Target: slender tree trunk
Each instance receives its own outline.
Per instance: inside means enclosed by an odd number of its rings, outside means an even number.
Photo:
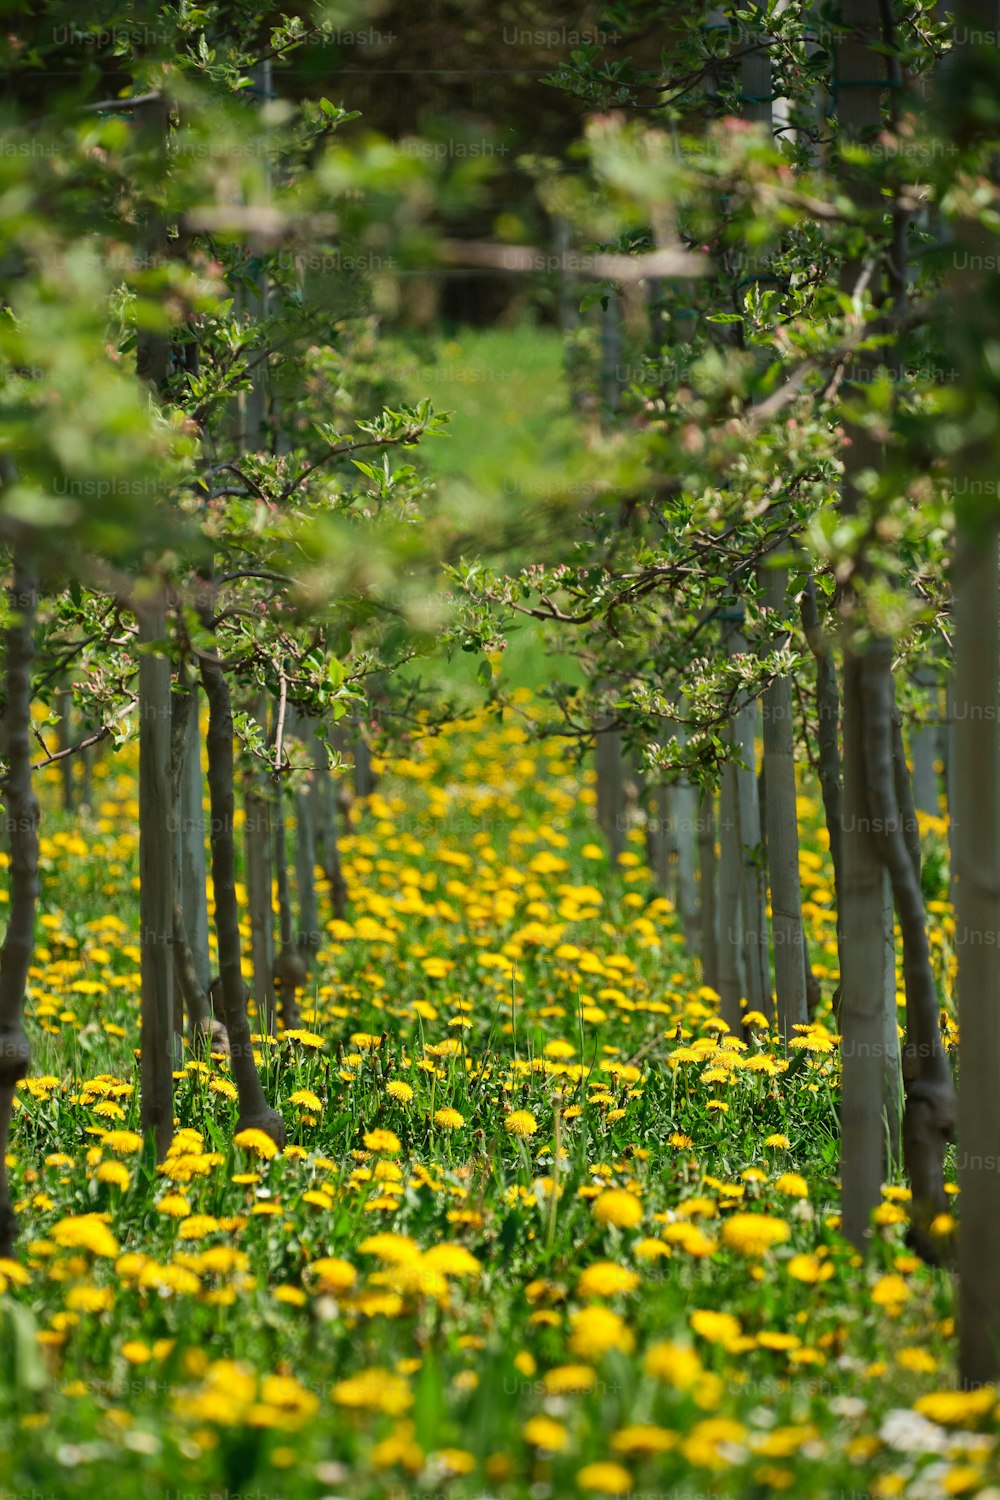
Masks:
[[[872,1212],[880,1204],[885,1168],[885,1078],[894,1068],[886,1054],[888,1017],[886,1002],[887,989],[895,994],[895,966],[885,933],[892,934],[892,919],[882,862],[872,832],[872,817],[867,794],[860,660],[850,649],[845,649],[843,714],[844,724],[843,842],[841,884],[841,988],[840,1025],[842,1037],[841,1167],[843,1232],[860,1250],[868,1247]],[[896,1025],[894,1001],[890,1024]]]
[[[316,850],[315,803],[312,797],[309,790],[296,790],[295,797],[296,833],[295,860],[299,918],[296,947],[308,963],[308,956],[315,953],[321,942],[318,911],[315,870],[317,861]],[[299,727],[299,735],[315,769],[312,773],[314,782],[320,773],[316,761],[316,744],[308,721],[302,721]]]
[[[816,663],[816,690],[818,733],[818,769],[831,859],[838,920],[838,939],[840,927],[839,915],[841,911],[842,775],[839,733],[840,704],[836,668],[830,643],[819,619],[815,583],[810,578],[803,593],[800,606],[801,617],[805,638]]]
[[[960,1075],[958,1106],[958,1184],[960,1189],[961,1221],[958,1246],[960,1373],[966,1386],[977,1386],[1000,1377],[1000,974],[995,945],[1000,929],[1000,732],[996,707],[1000,672],[1000,544],[995,523],[978,535],[967,523],[959,525],[955,564],[955,667],[953,685],[954,826]]]
[[[719,992],[719,933],[717,883],[715,798],[714,792],[708,791],[703,794],[699,804],[698,823],[699,883],[699,927],[702,976],[705,985]]]
[[[197,692],[192,690],[190,708],[186,723],[186,738],[179,790],[179,853],[181,901],[192,957],[201,987],[207,993],[212,980],[207,899],[207,870],[203,800],[204,781],[201,758],[201,741]]]
[[[57,693],[58,731],[58,746],[61,751],[68,751],[73,743],[73,702],[72,693],[67,687]],[[64,810],[68,813],[74,811],[76,799],[74,777],[74,755],[67,753],[61,763],[61,781]]]
[[[272,826],[270,801],[256,769],[249,769],[244,779],[244,839],[247,895],[251,932],[252,989],[261,1029],[265,1034],[273,1035],[275,1030],[275,999],[273,979],[275,961],[272,880]],[[266,728],[266,695],[260,694],[256,707],[256,717]]]
[[[742,1032],[741,1000],[746,990],[744,963],[743,918],[741,895],[742,849],[740,838],[738,770],[728,761],[722,768],[720,795],[720,853],[718,891],[719,942],[718,951],[718,991],[720,995],[720,1016],[738,1037]]]
[[[5,731],[8,772],[4,798],[10,855],[8,923],[0,955],[0,1259],[12,1258],[16,1227],[6,1168],[10,1122],[16,1085],[29,1069],[30,1051],[22,1020],[28,971],[33,957],[37,887],[39,813],[33,787],[31,767],[31,671],[34,654],[34,632],[38,587],[34,566],[24,553],[16,552],[8,602],[10,614],[6,635],[6,698]]]
[[[275,788],[274,815],[274,859],[279,910],[280,945],[274,968],[275,983],[280,1003],[282,1021],[286,1031],[299,1025],[297,998],[298,989],[305,984],[307,975],[306,966],[296,947],[288,870],[284,790],[280,783]]]
[[[788,676],[781,676],[767,690],[763,699],[767,848],[770,881],[778,1029],[787,1044],[794,1025],[807,1022],[806,960],[802,919],[791,684]],[[762,592],[769,608],[779,612],[784,606],[788,583],[788,569],[761,568]]]
[[[188,681],[182,664],[172,699],[171,739],[171,783],[174,837],[173,947],[174,963],[174,1031],[183,1034],[183,1010],[188,1012],[190,1046],[199,1055],[207,1049],[213,1034],[209,994],[211,975],[208,958],[203,816],[200,797],[200,739],[198,729],[196,693]],[[201,857],[201,886],[188,894],[199,898],[206,925],[203,937],[203,958],[201,967],[195,957],[184,914],[185,866],[190,870],[192,850],[196,856],[200,846]],[[198,774],[193,784],[199,791],[196,809],[190,795],[185,798],[184,789],[192,786],[190,759],[196,757]],[[197,916],[198,902],[190,900],[190,907]]]
[[[329,765],[329,755],[326,743],[311,726],[309,744],[311,748],[314,770],[308,794],[313,813],[313,823],[316,839],[316,853],[330,886],[330,897],[334,917],[341,920],[345,918],[347,906],[347,892],[340,860],[338,830],[338,793]]]
[[[745,704],[733,713],[727,730],[742,765],[735,768],[735,812],[740,852],[740,894],[745,993],[749,1009],[760,1013],[770,1020],[773,1016],[771,991],[766,876],[762,851],[762,838],[756,765],[757,702]],[[729,636],[729,653],[735,654],[743,650],[745,641],[737,628]]]
[[[135,603],[139,632],[139,834],[141,969],[141,1020],[140,1117],[143,1130],[154,1132],[158,1160],[164,1158],[173,1137],[173,1072],[180,1060],[175,1051],[173,937],[174,866],[172,833],[173,803],[171,792],[171,668],[169,658],[153,648],[166,637],[166,612],[160,594]]]
[[[616,863],[625,846],[626,803],[624,755],[620,730],[604,730],[598,724],[595,739],[595,756],[597,779],[597,819],[608,843],[612,858]]]
[[[906,1094],[903,1123],[903,1146],[911,1188],[911,1243],[925,1259],[937,1263],[939,1244],[929,1232],[932,1221],[947,1210],[948,1200],[944,1190],[944,1156],[954,1132],[956,1103],[951,1069],[940,1033],[938,1005],[919,878],[919,861],[905,835],[897,801],[893,756],[894,691],[891,641],[877,637],[866,650],[862,666],[861,689],[864,707],[864,752],[877,845],[890,877],[901,929],[907,1006],[907,1033],[903,1071]]]
[[[234,796],[234,756],[232,708],[229,686],[216,653],[201,655],[201,672],[209,707],[208,750],[208,777],[211,812],[212,871],[215,899],[215,915],[225,1022],[230,1044],[233,1077],[240,1097],[237,1131],[254,1127],[267,1133],[281,1147],[285,1142],[285,1125],[280,1115],[267,1104],[255,1063],[242,976],[239,916],[235,887]]]
[[[862,687],[863,664],[854,647],[855,594],[846,587],[840,601],[844,651],[844,775],[840,926],[842,1070],[842,1217],[844,1234],[860,1249],[868,1247],[872,1212],[880,1203],[885,1160],[884,1100],[891,1061],[885,1056],[888,1027],[895,1024],[894,997],[891,1023],[886,1000],[894,993],[894,976],[890,980],[886,934],[892,930],[882,857],[874,836],[868,791]],[[841,0],[839,18],[845,29],[835,47],[835,103],[845,140],[875,136],[881,126],[883,96],[887,87],[881,11],[868,0]],[[856,515],[862,502],[859,480],[866,471],[883,463],[880,447],[865,428],[850,426],[851,445],[845,450],[841,508],[846,517]],[[841,292],[853,297],[860,269],[857,261],[845,264],[841,278]],[[872,189],[854,183],[855,195],[871,203]]]
[[[937,773],[935,763],[937,755],[937,724],[933,723],[913,725],[910,736],[910,744],[913,767],[913,798],[917,809],[935,816],[939,814]],[[936,689],[937,679],[933,669],[923,668],[917,675],[918,680],[925,688]],[[936,721],[939,711],[933,715]]]

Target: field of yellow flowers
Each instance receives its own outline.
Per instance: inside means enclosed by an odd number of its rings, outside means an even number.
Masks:
[[[257,1040],[266,1087],[290,1126],[284,1153],[256,1131],[234,1136],[235,1095],[226,1060],[188,1061],[177,1081],[178,1136],[159,1168],[137,1132],[138,909],[135,764],[126,752],[99,762],[93,812],[75,822],[57,811],[55,782],[43,786],[42,917],[28,1008],[35,1068],[18,1093],[11,1162],[22,1225],[21,1260],[0,1263],[0,1494],[7,1496],[336,1497],[686,1497],[999,1495],[994,1390],[956,1393],[950,1281],[905,1251],[905,1188],[887,1184],[873,1252],[865,1265],[837,1235],[837,1047],[828,1005],[836,967],[832,903],[816,808],[803,798],[803,876],[812,955],[827,997],[816,1023],[782,1050],[753,1016],[746,1040],[729,1035],[688,959],[669,903],[656,895],[638,831],[615,871],[594,834],[592,776],[571,765],[559,740],[530,741],[516,722],[482,713],[413,746],[390,764],[342,844],[350,920],[329,920],[299,1030]],[[936,901],[935,947],[943,971],[949,962],[947,909]]]

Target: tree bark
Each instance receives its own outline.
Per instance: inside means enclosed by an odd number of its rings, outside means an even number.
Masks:
[[[766,691],[763,699],[767,850],[771,897],[778,1030],[787,1044],[795,1024],[805,1024],[808,1018],[805,950],[802,919],[791,684],[788,676],[781,676]],[[761,569],[762,592],[769,609],[780,611],[784,606],[788,583],[788,568],[766,568]]]
[[[979,1386],[1000,1376],[1000,1001],[1000,967],[995,946],[1000,934],[1000,733],[997,692],[1000,677],[1000,543],[994,523],[985,537],[959,524],[955,563],[955,667],[953,685],[954,828],[960,1070],[957,1162],[962,1216],[958,1244],[960,1375],[967,1386]]]
[[[5,801],[10,858],[8,923],[0,955],[0,1259],[12,1258],[16,1227],[6,1167],[10,1122],[16,1085],[29,1072],[30,1050],[22,1019],[28,972],[33,957],[37,887],[39,811],[34,792],[31,767],[31,672],[34,655],[34,633],[38,588],[34,565],[23,552],[16,552],[9,596],[10,619],[6,634],[6,698],[5,733],[8,768]]]
[[[700,799],[698,817],[699,892],[699,930],[702,976],[705,985],[719,992],[719,926],[718,917],[715,794],[711,791],[705,791]]]
[[[919,878],[919,861],[905,835],[897,799],[893,762],[894,691],[891,641],[878,637],[869,645],[862,662],[861,689],[864,713],[864,754],[877,847],[890,876],[902,937],[907,1020],[903,1073],[906,1095],[903,1122],[903,1148],[912,1192],[910,1241],[923,1258],[937,1264],[939,1242],[929,1231],[935,1216],[946,1212],[948,1201],[944,1189],[944,1156],[954,1132],[956,1103],[951,1069],[940,1033],[938,1005]]]
[[[720,853],[718,891],[718,990],[720,997],[720,1015],[736,1036],[742,1033],[741,999],[746,989],[744,962],[743,921],[741,894],[742,850],[740,839],[737,768],[728,761],[722,768],[720,795]]]
[[[842,772],[839,733],[840,706],[836,667],[828,638],[820,622],[814,581],[810,578],[802,595],[800,611],[804,634],[816,666],[816,691],[818,730],[818,770],[833,873],[839,936],[841,904],[841,883]]]
[[[261,1129],[283,1148],[286,1130],[281,1116],[267,1104],[254,1059],[241,967],[241,949],[238,907],[235,888],[234,793],[234,752],[232,707],[229,686],[216,653],[201,655],[201,674],[209,705],[208,752],[208,777],[211,812],[211,844],[216,926],[225,1022],[230,1044],[233,1075],[239,1098],[238,1131],[248,1128]]]
[[[252,991],[262,1032],[273,1036],[275,1029],[275,998],[273,978],[275,961],[272,880],[272,827],[270,802],[256,770],[250,769],[244,777],[244,842],[246,869],[246,883],[251,932]],[[266,695],[260,694],[256,707],[256,717],[266,728]]]
[[[173,1071],[181,1059],[176,1055],[173,982],[173,801],[171,793],[171,668],[169,658],[153,647],[166,636],[166,611],[159,591],[134,605],[139,626],[139,867],[140,871],[141,995],[140,1119],[143,1130],[154,1134],[158,1161],[164,1158],[173,1138]]]

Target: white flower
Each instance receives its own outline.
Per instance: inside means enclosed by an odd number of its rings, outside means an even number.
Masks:
[[[909,1453],[945,1453],[949,1437],[943,1429],[911,1409],[893,1409],[887,1413],[882,1422],[878,1435],[885,1444],[898,1452]]]
[[[864,1415],[867,1410],[867,1403],[860,1398],[846,1395],[832,1398],[828,1404],[830,1410],[836,1415],[851,1420],[858,1418]]]

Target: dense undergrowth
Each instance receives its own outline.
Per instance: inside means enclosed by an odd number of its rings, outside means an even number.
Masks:
[[[752,1015],[743,1038],[728,1037],[645,864],[641,829],[614,871],[594,831],[592,778],[569,765],[558,740],[528,741],[514,713],[501,722],[485,713],[425,740],[388,766],[342,842],[350,920],[328,920],[299,1030],[258,1041],[267,1090],[287,1118],[290,1146],[278,1157],[266,1136],[234,1137],[235,1096],[226,1059],[189,1060],[178,1077],[174,1150],[158,1169],[137,1133],[138,941],[135,762],[127,751],[97,763],[93,812],[71,820],[57,810],[55,776],[44,785],[41,921],[29,1006],[34,1072],[19,1090],[11,1158],[22,1223],[21,1261],[0,1264],[0,1494],[119,1497],[138,1492],[306,1497],[652,1495],[977,1495],[995,1474],[995,1391],[955,1392],[951,1283],[905,1250],[905,1187],[889,1183],[867,1264],[837,1235],[837,1043],[828,1001],[836,979],[833,902],[817,804],[802,797],[802,876],[812,957],[826,997],[815,1023],[783,1050]],[[932,900],[933,942],[941,975],[949,968],[947,907]],[[929,819],[926,839],[940,871],[943,825]]]

